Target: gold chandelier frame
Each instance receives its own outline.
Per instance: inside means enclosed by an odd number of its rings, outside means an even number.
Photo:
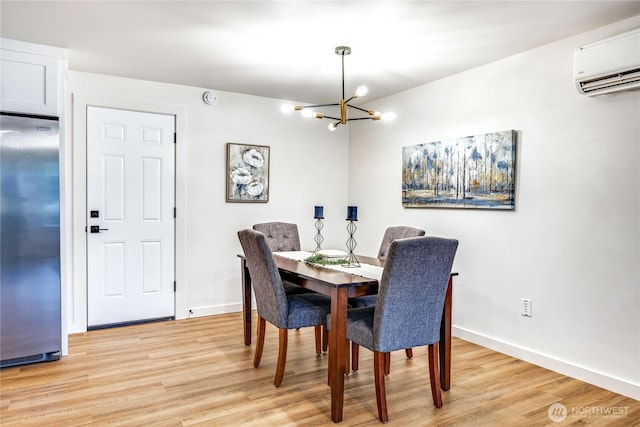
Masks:
[[[313,117],[319,119],[329,119],[333,121],[329,124],[329,130],[333,131],[340,125],[346,125],[349,121],[362,120],[371,120],[375,121],[384,120],[391,120],[396,117],[394,113],[387,113],[383,114],[373,110],[366,109],[350,104],[351,101],[357,98],[365,96],[368,89],[364,86],[359,86],[353,94],[347,99],[345,96],[345,77],[344,57],[351,54],[351,48],[348,46],[337,46],[335,49],[335,54],[341,56],[342,76],[342,97],[339,102],[335,103],[306,105],[286,105],[281,108],[283,112],[299,111],[307,117]],[[312,110],[316,108],[323,108],[325,107],[339,107],[339,117],[326,114]],[[360,113],[364,113],[365,115],[351,117],[347,114],[349,109],[353,109]]]

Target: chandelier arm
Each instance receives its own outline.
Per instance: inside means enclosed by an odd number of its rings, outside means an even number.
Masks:
[[[372,120],[372,118],[370,117],[359,117],[357,118],[348,118],[347,121],[362,120]]]
[[[333,120],[341,121],[341,118],[334,117],[330,116],[325,116],[327,115],[323,116],[323,118],[325,118]]]
[[[353,108],[358,110],[369,114],[369,110],[361,108],[357,106],[349,105],[347,105],[348,107]]]
[[[341,104],[337,103],[333,103],[329,104],[324,104],[310,105],[306,105],[302,106],[302,109],[309,108],[325,107],[330,106],[338,106]]]

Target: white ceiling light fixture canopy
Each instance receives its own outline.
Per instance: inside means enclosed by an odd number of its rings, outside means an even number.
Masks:
[[[347,46],[339,46],[335,48],[335,54],[341,56],[342,68],[342,97],[338,103],[307,105],[283,105],[280,110],[284,113],[295,111],[300,111],[304,117],[314,117],[320,119],[326,118],[334,121],[327,126],[330,131],[335,131],[339,124],[346,125],[349,121],[358,120],[371,120],[376,121],[381,120],[393,120],[397,115],[392,112],[383,113],[365,109],[349,104],[354,99],[365,96],[369,89],[365,86],[359,86],[350,98],[346,99],[345,94],[344,65],[344,57],[351,54],[351,48]],[[340,107],[340,116],[338,117],[314,111],[313,108],[336,107]],[[354,117],[348,117],[348,109],[353,109],[365,114]]]

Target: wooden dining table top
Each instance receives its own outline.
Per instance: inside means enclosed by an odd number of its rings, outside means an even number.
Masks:
[[[347,293],[349,297],[358,296],[377,293],[379,283],[377,279],[365,277],[361,275],[344,271],[327,268],[323,266],[297,260],[276,254],[274,256],[283,280],[285,280],[302,285],[317,292],[327,294],[328,288],[335,287],[339,288],[348,287]],[[384,261],[377,258],[357,255],[357,258],[360,263],[383,267]]]

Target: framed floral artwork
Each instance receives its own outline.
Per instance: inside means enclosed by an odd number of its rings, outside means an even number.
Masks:
[[[260,202],[264,203],[268,202],[269,196],[269,172],[270,150],[270,146],[235,144],[237,143],[227,143],[226,184],[226,202]]]

